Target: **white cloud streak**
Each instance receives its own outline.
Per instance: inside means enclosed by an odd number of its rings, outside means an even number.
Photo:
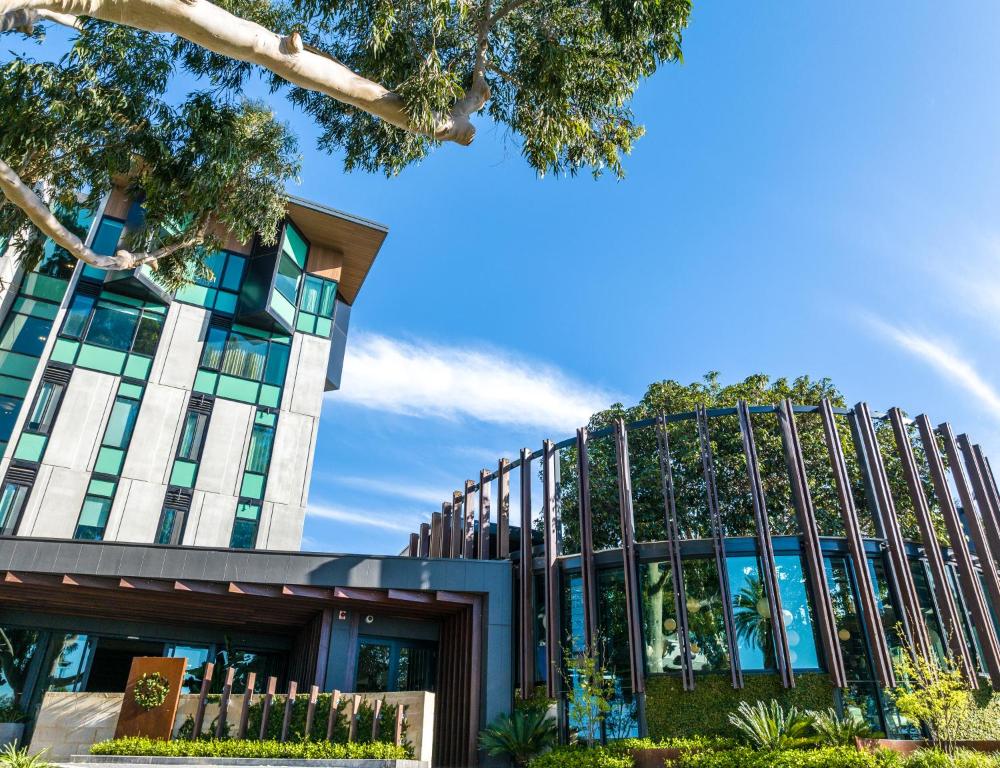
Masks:
[[[419,340],[404,341],[370,333],[361,333],[352,338],[347,350],[342,389],[336,394],[336,402],[415,417],[452,419],[471,418],[490,423],[533,428],[563,435],[586,423],[591,414],[622,398],[614,394],[576,380],[551,365],[531,360],[502,350],[441,345]]]
[[[380,495],[411,500],[436,506],[446,499],[450,499],[452,491],[446,487],[436,488],[428,486],[416,486],[397,480],[391,480],[372,477],[324,474],[323,479],[336,486],[341,486],[373,492]]]
[[[306,516],[334,521],[351,525],[370,527],[391,531],[409,532],[414,529],[414,520],[420,521],[421,516],[415,512],[411,519],[378,510],[363,510],[344,507],[337,505],[311,505],[307,508]]]
[[[874,330],[903,350],[927,364],[943,378],[958,387],[963,389],[978,400],[982,406],[994,418],[1000,422],[1000,392],[979,373],[972,361],[968,359],[949,341],[930,337],[909,329],[896,326],[875,317],[868,317],[867,321]]]

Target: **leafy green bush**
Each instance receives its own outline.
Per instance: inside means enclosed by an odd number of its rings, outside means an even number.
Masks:
[[[632,768],[633,764],[632,758],[627,755],[617,754],[605,747],[597,747],[587,748],[581,745],[571,745],[558,747],[530,761],[530,768]]]
[[[480,745],[490,756],[510,758],[519,766],[527,765],[530,760],[555,744],[558,737],[557,723],[544,711],[537,709],[516,710],[509,715],[498,716],[479,736]]]
[[[1000,756],[959,749],[950,755],[941,750],[935,749],[925,749],[917,752],[910,756],[905,763],[905,768],[998,768],[1000,764]]]
[[[324,741],[292,742],[241,740],[176,740],[167,741],[142,737],[129,737],[96,743],[91,747],[91,755],[110,755],[182,757],[262,758],[273,759],[408,759],[413,755],[408,747],[384,742],[368,742],[336,743]]]
[[[0,752],[0,765],[4,768],[55,768],[49,762],[44,759],[44,749],[41,753],[35,754],[30,754],[27,747],[21,748],[14,744],[7,744]]]
[[[762,751],[742,747],[730,750],[693,752],[683,754],[673,765],[677,768],[901,768],[902,762],[898,755],[883,750],[872,754],[852,747],[838,747],[803,750],[799,749]]]
[[[684,751],[715,751],[732,749],[737,747],[738,743],[733,739],[711,736],[675,738],[668,738],[657,740],[650,738],[630,738],[617,740],[609,742],[605,748],[610,753],[616,755],[629,755],[633,750],[674,748]]]
[[[0,698],[0,723],[17,723],[24,722],[27,718],[24,712],[14,703],[14,699],[10,696],[4,696]]]
[[[750,745],[762,750],[776,750],[789,749],[804,746],[810,743],[813,721],[812,717],[793,706],[786,709],[774,699],[767,703],[759,701],[752,705],[747,702],[741,702],[737,710],[729,715],[730,722],[743,736]]]
[[[812,729],[816,735],[816,743],[825,746],[853,746],[857,738],[869,738],[873,736],[873,731],[865,721],[858,717],[850,715],[842,717],[832,708],[819,712],[811,711],[807,713],[812,718]]]

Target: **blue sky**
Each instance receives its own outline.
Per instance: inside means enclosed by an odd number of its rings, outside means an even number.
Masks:
[[[316,152],[310,123],[278,102],[277,110],[300,133],[306,161],[297,194],[388,224],[389,236],[354,309],[343,390],[328,395],[319,440],[304,549],[396,553],[414,527],[464,480],[520,448],[568,436],[592,411],[616,400],[632,403],[657,379],[693,380],[714,369],[730,382],[754,374],[830,376],[852,402],[864,399],[879,410],[895,405],[967,431],[996,456],[1000,447],[1000,364],[993,353],[1000,335],[1000,98],[996,87],[1000,58],[1000,6],[987,2],[793,3],[695,2],[682,65],[668,67],[641,86],[634,108],[648,131],[627,162],[628,179],[538,179],[521,159],[517,141],[483,121],[474,147],[445,146],[397,178],[342,173],[338,158]]]

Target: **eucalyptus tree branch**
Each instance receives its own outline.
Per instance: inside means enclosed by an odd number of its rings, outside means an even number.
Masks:
[[[0,33],[11,31],[22,31],[30,34],[36,23],[50,21],[72,28],[79,29],[83,26],[79,16],[42,9],[36,10],[29,10],[25,9],[8,13],[0,17]]]
[[[0,159],[0,190],[6,199],[23,211],[39,231],[76,258],[97,268],[111,271],[133,269],[168,256],[182,249],[196,246],[205,240],[205,226],[200,227],[188,238],[151,251],[134,253],[125,249],[120,249],[112,256],[97,254],[76,235],[61,223],[46,204],[18,175],[7,163]]]

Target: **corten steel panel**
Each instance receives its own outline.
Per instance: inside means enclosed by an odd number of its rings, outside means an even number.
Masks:
[[[596,573],[594,559],[590,490],[588,444],[588,430],[580,427],[577,431],[577,451],[579,486],[578,491],[578,504],[580,539],[581,583],[583,610],[584,643],[588,653],[595,651],[595,643],[597,638]]]
[[[698,430],[703,474],[705,480],[713,547],[720,589],[721,605],[730,660],[731,681],[734,688],[740,689],[744,686],[732,604],[731,591],[725,557],[724,535],[719,510],[713,454],[709,435],[707,409],[703,406],[696,406],[696,421]]]
[[[187,661],[183,658],[138,657],[133,659],[124,696],[115,731],[115,738],[134,736],[142,736],[158,739],[168,740],[171,736],[178,706]],[[149,710],[144,709],[135,701],[134,694],[135,685],[142,676],[157,674],[166,680],[169,687],[165,700],[162,705]]]
[[[443,537],[442,526],[442,516],[440,512],[433,512],[431,518],[430,553],[430,557],[434,558],[438,558],[442,557],[442,541]]]
[[[988,482],[982,473],[974,452],[971,442],[966,434],[962,434],[957,437],[957,444],[964,460],[967,473],[980,513],[982,524],[993,558],[993,566],[1000,564],[1000,524],[998,524],[998,510],[994,509],[993,501],[988,489]]]
[[[678,626],[676,631],[679,643],[682,683],[684,690],[693,690],[695,686],[690,640],[686,592],[684,582],[680,546],[680,533],[677,521],[675,496],[668,436],[665,417],[662,413],[656,419],[655,427],[664,509],[664,525],[669,555],[669,565],[673,582],[674,608]]]
[[[510,468],[508,459],[500,459],[498,463],[497,478],[497,486],[498,490],[497,499],[498,503],[497,518],[497,532],[496,555],[497,559],[504,560],[509,557],[510,551],[509,519],[510,505]]]
[[[635,545],[635,533],[631,476],[627,434],[623,419],[618,419],[615,423],[615,435],[623,564],[630,667],[633,693],[640,694],[645,693],[645,679],[643,665],[643,651],[641,629],[641,617],[639,599],[639,576]]]
[[[556,453],[553,441],[546,440],[543,444],[543,476],[544,550],[545,567],[544,572],[545,594],[547,676],[547,693],[550,698],[556,698],[559,692],[560,664],[561,659],[560,594],[560,570],[558,562],[558,547],[556,511],[556,492],[555,469]]]
[[[815,512],[810,492],[806,467],[791,399],[785,399],[778,407],[777,413],[794,503],[796,509],[810,591],[814,599],[817,628],[832,683],[836,688],[844,688],[847,684],[844,662],[837,636],[836,617],[826,578]]]
[[[442,557],[452,557],[452,544],[451,546],[453,525],[452,520],[452,506],[450,502],[443,502],[441,506],[442,526]]]
[[[895,687],[895,680],[891,656],[882,626],[865,552],[863,539],[854,502],[849,473],[831,403],[825,397],[820,404],[825,439],[836,486],[841,514],[859,597],[859,613],[866,628],[877,679],[882,686]]]
[[[967,644],[964,639],[958,611],[951,589],[935,531],[909,434],[901,410],[892,407],[888,413],[893,430],[897,448],[922,540],[923,548],[933,579],[934,595],[953,661],[957,664],[972,687],[978,689],[978,676]]]
[[[490,533],[491,521],[489,472],[484,469],[480,472],[479,491],[479,525],[477,558],[483,560],[490,559]]]
[[[876,512],[882,532],[886,539],[888,571],[891,583],[895,586],[903,611],[900,617],[904,632],[915,650],[929,658],[931,653],[931,648],[915,587],[895,506],[869,409],[866,403],[857,403],[853,410],[854,424],[859,436],[864,460],[863,464],[871,485]]]
[[[526,448],[521,450],[519,474],[521,507],[520,539],[519,584],[520,592],[519,653],[520,669],[519,680],[521,696],[524,701],[532,695],[534,687],[534,625],[535,621],[534,598],[531,493],[531,450]]]
[[[784,687],[791,688],[795,685],[779,587],[765,496],[759,470],[758,459],[749,409],[746,402],[741,400],[737,405],[737,409],[751,494],[757,538],[758,552],[763,585],[771,616],[775,647],[776,664]]]
[[[464,487],[463,505],[464,511],[464,532],[463,557],[467,559],[472,559],[475,555],[475,523],[476,519],[475,484],[472,480],[466,480]]]
[[[457,490],[453,492],[452,505],[452,528],[451,551],[451,557],[455,558],[459,558],[463,556],[464,532],[463,499],[463,493]]]

